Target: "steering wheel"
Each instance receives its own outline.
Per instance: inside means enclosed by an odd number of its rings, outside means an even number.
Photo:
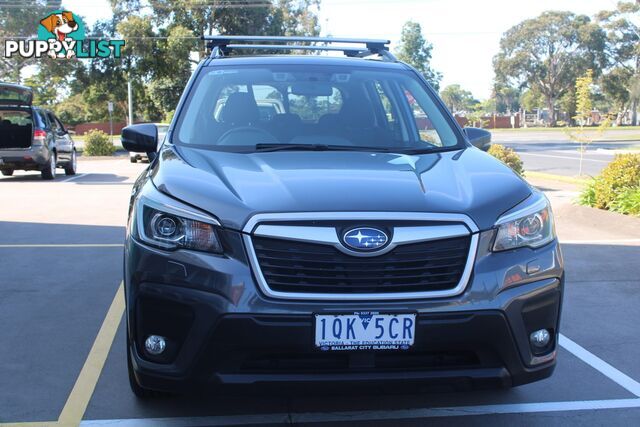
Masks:
[[[227,130],[218,140],[218,145],[249,145],[257,143],[276,143],[278,142],[275,136],[263,129],[250,126],[244,126]],[[250,143],[246,144],[248,140]]]

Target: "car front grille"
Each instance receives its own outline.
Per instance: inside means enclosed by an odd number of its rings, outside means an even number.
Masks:
[[[396,293],[442,291],[455,288],[461,280],[464,272],[470,248],[471,236],[456,237],[416,243],[399,245],[389,252],[375,257],[361,257],[348,255],[330,245],[273,238],[253,236],[252,242],[261,272],[270,289],[277,292],[327,294],[389,294]]]

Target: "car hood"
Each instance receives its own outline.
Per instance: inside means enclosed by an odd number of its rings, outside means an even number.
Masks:
[[[491,228],[500,215],[528,197],[532,193],[528,184],[500,162],[489,155],[475,148],[446,152],[417,155],[405,155],[384,153],[323,151],[286,151],[243,154],[182,147],[168,146],[160,152],[159,160],[152,170],[152,180],[159,190],[171,196],[214,215],[226,227],[240,230],[252,215],[259,213],[333,211],[349,211],[463,213],[471,217],[481,230]]]

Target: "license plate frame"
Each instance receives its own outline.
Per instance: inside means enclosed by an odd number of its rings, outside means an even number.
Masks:
[[[415,344],[415,335],[417,319],[417,313],[412,312],[353,311],[355,312],[325,313],[315,313],[313,324],[313,347],[319,351],[347,351],[351,352],[364,351],[405,351],[411,349]],[[334,323],[336,318],[340,320],[341,326],[336,329],[344,329],[344,333],[340,332],[340,338],[335,339],[334,328],[338,325]],[[348,326],[346,322],[351,319],[352,330],[347,332]],[[384,331],[380,338],[377,338],[383,327]],[[406,319],[410,319],[410,325],[406,325]],[[356,338],[348,339],[349,334]],[[324,341],[322,338],[323,328],[324,326]],[[331,320],[332,324],[328,326],[328,320]],[[381,320],[376,324],[376,318]],[[410,332],[410,337],[407,337],[407,332]],[[398,319],[393,323],[391,319]],[[357,329],[358,337],[355,337]],[[376,335],[371,335],[375,331]],[[330,334],[332,339],[328,339]],[[408,331],[404,328],[409,327]]]

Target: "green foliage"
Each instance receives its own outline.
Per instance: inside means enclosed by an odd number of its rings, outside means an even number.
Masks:
[[[66,102],[59,103],[53,107],[54,112],[65,125],[74,125],[91,121],[89,112],[90,108],[87,104],[82,94],[77,94],[67,98]]]
[[[610,208],[612,210],[623,214],[632,215],[640,215],[640,186],[632,188],[627,188],[621,191],[612,202]]]
[[[596,202],[596,179],[593,179],[587,183],[581,192],[577,200],[579,204],[587,206],[594,207]]]
[[[166,112],[163,119],[163,123],[171,123],[175,114],[175,110],[173,110]]]
[[[0,81],[6,81],[16,83],[21,83],[21,73],[24,68],[35,63],[37,61],[33,58],[25,59],[16,54],[10,58],[4,58],[5,39],[9,38],[35,38],[37,35],[37,23],[48,13],[53,10],[60,8],[61,0],[33,0],[29,1],[5,1],[1,3],[11,3],[6,7],[0,3]]]
[[[508,84],[496,82],[492,95],[492,99],[496,102],[493,110],[499,113],[505,113],[518,111],[520,108],[520,102],[521,90],[510,86]]]
[[[528,89],[523,92],[520,97],[520,102],[522,106],[525,110],[530,112],[536,109],[543,108],[545,101],[544,97],[540,91],[534,88],[531,89]]]
[[[544,95],[546,106],[551,113],[550,125],[555,126],[555,109],[557,100],[570,90],[579,74],[587,68],[600,71],[606,65],[605,44],[606,36],[603,30],[587,16],[566,12],[548,11],[535,18],[526,20],[508,30],[503,36],[500,43],[500,52],[494,58],[494,67],[497,79],[518,87],[528,87]]]
[[[622,155],[617,155],[613,161],[609,163],[596,179],[595,184],[595,201],[594,206],[598,208],[610,209],[621,194],[625,192],[629,189],[640,187],[640,154],[624,154]]]
[[[613,108],[616,111],[621,112],[625,110],[632,98],[632,87],[634,79],[634,75],[632,71],[623,67],[613,68],[608,74],[602,76],[601,83],[601,88],[605,98]],[[620,114],[617,115],[620,119]]]
[[[4,42],[0,43],[0,81],[20,82],[20,70],[29,65],[35,65],[35,72],[28,82],[35,90],[35,103],[50,107],[61,114],[64,123],[73,124],[90,121],[108,121],[107,102],[114,102],[113,121],[121,121],[127,119],[127,82],[131,80],[133,89],[134,120],[159,121],[169,112],[173,111],[195,65],[205,54],[204,44],[198,37],[207,34],[294,35],[317,36],[320,32],[318,17],[320,0],[259,0],[265,7],[259,7],[255,1],[241,0],[252,7],[220,7],[229,1],[159,0],[145,3],[138,0],[110,0],[113,16],[96,22],[90,29],[87,25],[87,38],[123,38],[127,41],[121,58],[96,58],[88,60],[75,59],[58,61],[46,57],[38,59],[2,58]],[[14,7],[0,9],[0,37],[17,36],[32,38],[36,36],[38,20],[48,12],[60,7],[60,0],[30,0],[22,7],[18,1]],[[68,93],[68,98],[61,101],[59,93]]]
[[[519,175],[522,176],[524,172],[522,160],[514,150],[505,146],[497,144],[492,144],[488,151],[488,153],[502,162],[509,167],[515,172]]]
[[[114,145],[111,142],[109,135],[100,130],[93,129],[85,134],[85,140],[83,154],[89,156],[110,156],[114,154],[116,149]]]
[[[576,105],[576,114],[575,118],[581,126],[586,125],[591,117],[593,106],[592,94],[593,76],[593,70],[588,69],[584,74],[576,79],[575,87]]]
[[[432,56],[433,45],[427,41],[422,33],[422,29],[420,23],[409,21],[404,24],[402,29],[400,45],[397,51],[397,57],[415,68],[420,72],[436,91],[439,89],[439,83],[442,78],[442,74],[432,69],[430,64]]]
[[[464,89],[458,84],[453,84],[445,87],[440,93],[442,99],[452,113],[464,111],[471,111],[473,108],[479,101],[473,97],[471,92]]]

